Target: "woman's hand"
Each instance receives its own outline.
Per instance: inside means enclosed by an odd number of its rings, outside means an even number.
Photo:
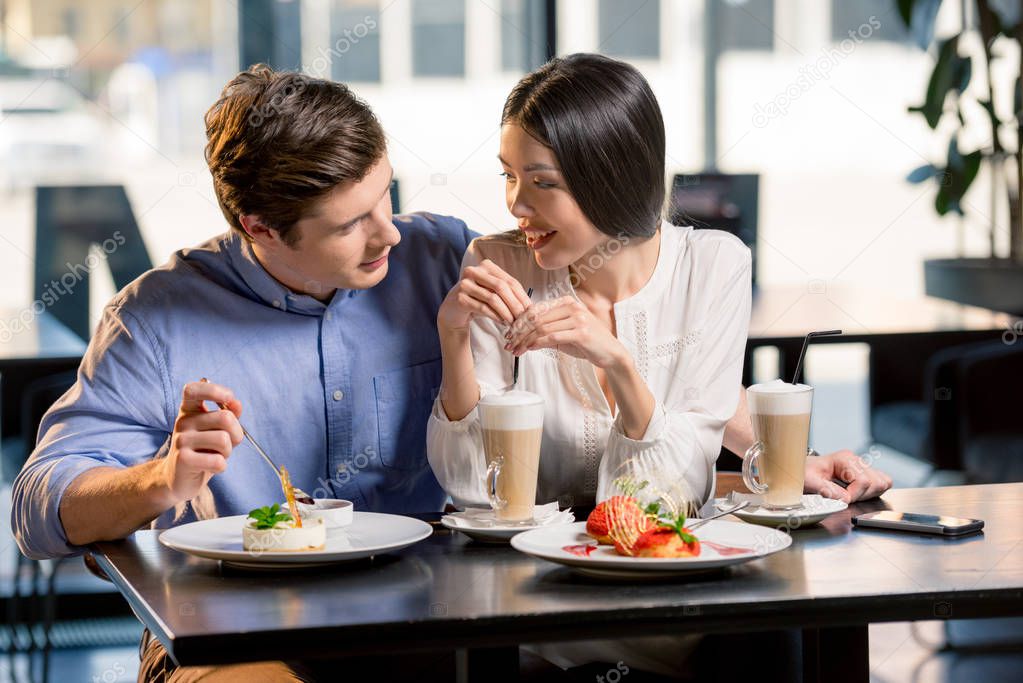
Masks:
[[[477,266],[469,266],[464,269],[460,280],[448,293],[438,312],[438,327],[441,332],[467,331],[473,316],[482,316],[508,326],[532,304],[521,283],[488,259],[483,261]]]
[[[516,318],[507,336],[508,342],[505,347],[516,355],[540,348],[554,348],[575,357],[587,360],[597,367],[608,369],[627,361],[628,354],[625,348],[612,332],[593,315],[583,303],[571,296],[564,296],[557,299],[538,303]]]
[[[879,470],[872,468],[866,458],[862,458],[849,450],[842,450],[830,454],[806,459],[804,491],[817,494],[850,503],[877,497],[892,487],[892,480],[890,476]],[[831,480],[836,479],[848,482],[846,489]]]

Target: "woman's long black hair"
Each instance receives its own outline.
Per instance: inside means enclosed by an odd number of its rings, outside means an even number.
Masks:
[[[600,230],[609,236],[651,238],[659,225],[665,198],[665,133],[660,107],[646,79],[631,65],[597,54],[580,53],[554,59],[522,78],[506,99],[501,124],[512,123],[519,125],[530,135],[553,150],[569,190],[585,215]]]

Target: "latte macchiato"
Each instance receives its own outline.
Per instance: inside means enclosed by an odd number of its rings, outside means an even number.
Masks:
[[[524,391],[516,390],[485,396],[479,401],[478,406],[484,449],[488,466],[486,488],[497,518],[502,521],[518,523],[530,523],[533,519],[537,485],[544,410],[543,399],[538,395]]]
[[[754,436],[758,440],[747,453],[743,465],[743,479],[751,490],[764,495],[764,507],[775,509],[786,509],[800,507],[803,491],[813,393],[812,387],[801,384],[791,384],[776,380],[771,382],[754,385],[747,389],[747,399]],[[755,465],[760,474],[755,479],[751,470]]]

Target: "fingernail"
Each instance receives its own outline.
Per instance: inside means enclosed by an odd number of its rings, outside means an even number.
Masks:
[[[510,342],[506,344],[505,343],[504,349],[507,350],[511,350],[512,346]]]

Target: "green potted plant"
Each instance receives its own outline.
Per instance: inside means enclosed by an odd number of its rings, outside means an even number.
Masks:
[[[940,164],[929,164],[913,170],[906,179],[918,184],[929,180],[937,184],[935,208],[939,215],[964,214],[963,199],[984,163],[988,167],[991,183],[989,210],[990,230],[990,252],[987,257],[931,259],[925,262],[925,288],[929,295],[1023,315],[1023,215],[1020,190],[1023,186],[1023,138],[1020,133],[1023,116],[1023,0],[994,2],[990,0],[956,1],[958,8],[975,16],[980,45],[970,50],[969,28],[964,20],[961,30],[952,36],[935,39],[935,20],[943,0],[897,0],[898,12],[919,47],[936,51],[936,59],[923,102],[909,111],[920,114],[935,133],[949,136],[946,158]],[[982,112],[989,144],[966,152],[959,144],[970,112]],[[996,217],[1007,201],[1009,220],[1009,253],[1000,255],[996,238],[1003,227],[996,226]],[[1011,88],[992,78],[993,63],[1009,59],[1013,59]],[[974,74],[981,72],[984,77],[968,90]]]

